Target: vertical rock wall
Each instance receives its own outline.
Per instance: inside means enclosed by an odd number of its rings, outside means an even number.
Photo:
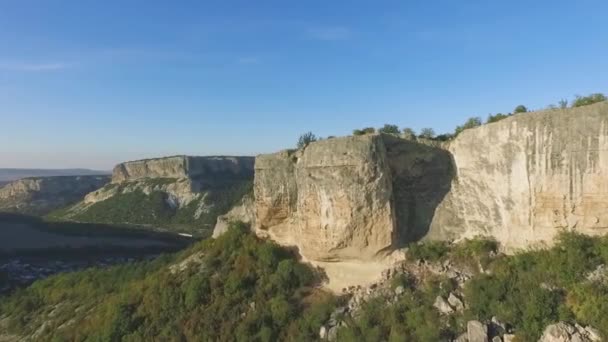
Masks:
[[[608,229],[608,102],[578,108],[519,114],[498,122],[465,131],[452,141],[440,147],[422,144],[384,135],[370,135],[330,139],[313,143],[302,151],[288,152],[259,156],[256,160],[254,188],[255,196],[256,230],[260,235],[268,235],[281,243],[296,246],[305,257],[314,260],[370,260],[386,251],[398,248],[409,242],[424,239],[452,240],[481,235],[495,237],[505,248],[518,248],[538,244],[550,244],[559,231],[575,231],[587,234],[605,234]]]
[[[540,112],[520,114],[501,121],[465,131],[449,144],[448,149],[453,156],[456,172],[451,191],[437,211],[432,224],[429,238],[455,238],[480,234],[492,236],[508,247],[524,247],[538,243],[550,243],[558,232],[566,230],[595,235],[605,233],[608,229],[608,142],[608,102],[594,105],[564,110],[549,110]]]

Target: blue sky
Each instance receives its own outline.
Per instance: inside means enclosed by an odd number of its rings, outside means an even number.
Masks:
[[[122,1],[0,0],[0,167],[84,167],[109,169],[119,161],[174,154],[208,155],[213,154],[252,155],[292,147],[300,134],[310,130],[320,136],[349,134],[354,128],[394,123],[402,127],[432,127],[438,132],[450,131],[468,117],[510,111],[520,103],[532,108],[541,108],[573,95],[608,91],[608,2],[601,0],[549,1],[337,1],[278,1]]]

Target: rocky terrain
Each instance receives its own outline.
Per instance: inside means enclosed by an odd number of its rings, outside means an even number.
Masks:
[[[109,176],[57,176],[55,177],[42,177],[26,178],[14,181],[7,184],[0,188],[0,211],[41,215],[81,200],[85,195],[100,188],[109,182]]]
[[[169,157],[128,162],[117,165],[114,169],[111,182],[102,188],[90,193],[79,203],[57,214],[59,218],[88,222],[121,223],[148,225],[180,231],[195,233],[212,229],[218,215],[225,213],[250,190],[253,174],[254,159],[250,157],[203,157],[175,156]]]
[[[608,102],[578,108],[558,109],[519,114],[497,122],[466,130],[450,142],[433,146],[384,134],[375,134],[328,139],[312,143],[303,149],[258,156],[255,165],[254,197],[255,229],[259,236],[268,236],[281,244],[297,247],[304,259],[320,263],[333,263],[335,277],[340,277],[338,263],[366,262],[376,263],[408,243],[422,239],[443,240],[457,240],[480,235],[494,238],[507,250],[551,244],[558,232],[572,231],[593,235],[605,234],[608,229],[608,218],[604,209],[608,199]]]

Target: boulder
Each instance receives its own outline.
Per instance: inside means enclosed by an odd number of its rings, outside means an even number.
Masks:
[[[488,326],[478,321],[475,320],[467,322],[467,336],[469,342],[488,342]]]
[[[453,307],[456,311],[460,312],[464,310],[464,304],[461,299],[457,297],[454,293],[450,293],[447,300],[450,306]]]
[[[437,296],[433,305],[440,313],[447,315],[454,313],[454,310],[443,297],[439,296]]]

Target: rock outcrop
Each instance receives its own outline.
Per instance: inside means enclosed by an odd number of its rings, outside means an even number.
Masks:
[[[179,226],[179,230],[194,232],[212,229],[218,215],[224,214],[250,189],[253,176],[254,157],[206,157],[174,156],[170,157],[127,162],[117,165],[113,171],[111,183],[102,188],[87,195],[84,200],[66,211],[64,218],[87,221],[100,221],[106,223],[124,223],[154,225],[173,230],[170,226]],[[107,221],[113,218],[98,212],[116,209],[127,201],[139,210],[138,214],[134,213],[132,217],[124,213],[117,219],[121,222]]]
[[[12,212],[41,215],[75,202],[79,201],[88,193],[98,189],[107,184],[110,180],[110,176],[55,176],[53,177],[37,177],[20,179],[9,183],[0,189],[0,211]]]
[[[565,322],[561,322],[547,326],[539,342],[596,342],[603,341],[598,331],[591,327],[583,327],[577,324],[573,325]]]
[[[550,244],[559,231],[572,230],[587,234],[605,234],[608,230],[608,215],[605,208],[608,204],[608,102],[583,107],[518,114],[498,122],[467,130],[448,143],[434,145],[407,140],[383,134],[334,138],[312,143],[302,150],[257,156],[255,167],[255,231],[262,236],[268,236],[280,243],[297,247],[305,259],[322,262],[367,261],[378,260],[409,242],[424,239],[455,240],[479,235],[493,237],[507,250],[538,244]]]

